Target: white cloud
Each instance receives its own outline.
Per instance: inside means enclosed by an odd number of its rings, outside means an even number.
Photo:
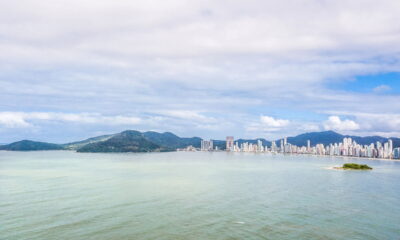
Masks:
[[[330,116],[327,121],[326,120],[323,124],[325,130],[345,131],[352,131],[360,129],[360,128],[359,124],[351,120],[345,119],[346,120],[341,120],[339,116]]]
[[[142,124],[142,129],[155,128],[178,131],[191,136],[194,127],[217,130],[199,132],[203,135],[214,134],[218,131],[218,121],[229,127],[219,134],[242,134],[249,129],[279,132],[287,130],[284,134],[291,135],[301,130],[310,131],[323,127],[323,123],[310,123],[269,117],[259,118],[260,114],[273,115],[280,111],[296,111],[315,115],[328,109],[335,110],[395,113],[400,111],[400,97],[395,95],[385,95],[387,88],[382,86],[374,90],[382,94],[365,94],[328,89],[327,85],[359,76],[400,71],[400,17],[398,0],[356,0],[352,1],[286,0],[281,1],[265,0],[234,1],[188,0],[131,1],[93,0],[40,0],[24,0],[23,4],[17,1],[3,1],[0,10],[0,91],[1,111],[32,110],[40,113],[12,114],[0,120],[1,126],[28,127],[39,122],[55,122],[97,124]],[[367,117],[354,120],[361,130],[376,132],[388,131],[387,126],[375,124]],[[342,120],[339,125],[353,125],[345,128],[355,128],[351,120]],[[148,112],[164,119],[150,118]],[[164,109],[158,112],[153,109]]]
[[[153,111],[153,113],[165,116],[181,119],[192,121],[194,121],[204,123],[209,123],[216,122],[216,119],[212,117],[205,116],[205,115],[197,111],[189,110],[162,110],[158,111]]]
[[[7,128],[12,128],[29,127],[32,125],[28,123],[21,114],[17,114],[10,112],[0,112],[0,126],[3,126]]]
[[[272,117],[268,116],[261,116],[260,119],[261,124],[268,128],[281,128],[286,126],[291,122],[288,120],[280,119],[276,119]]]
[[[272,117],[261,115],[258,122],[249,122],[246,126],[246,131],[250,132],[254,132],[258,134],[269,133],[273,133],[278,131],[282,131],[285,132],[284,128],[289,127],[287,126],[291,123],[290,122],[289,120],[281,119],[276,119]]]
[[[400,114],[394,113],[396,114],[390,113],[376,113],[360,112],[334,111],[330,111],[331,114],[338,114],[347,116],[351,116],[359,123],[360,129],[356,132],[362,133],[362,135],[380,135],[388,137],[400,137],[399,128],[400,130]]]
[[[115,125],[136,125],[141,123],[141,119],[137,117],[116,115],[117,116],[106,116],[96,113],[68,113],[46,112],[0,112],[0,124],[7,128],[24,127],[28,127],[33,126],[32,122],[43,121],[69,122],[83,124],[92,124]]]
[[[2,22],[0,30],[6,37],[5,41],[0,42],[1,58],[21,66],[68,66],[73,65],[109,67],[138,73],[142,76],[156,76],[157,79],[175,76],[187,82],[190,75],[206,76],[203,81],[226,87],[249,81],[266,80],[258,83],[269,85],[277,78],[284,79],[283,83],[275,82],[284,85],[293,75],[307,82],[314,81],[331,74],[344,75],[358,71],[376,71],[385,66],[385,63],[359,61],[379,55],[387,55],[400,50],[398,44],[400,37],[397,33],[400,20],[397,10],[399,5],[397,0],[384,0],[377,3],[371,0],[339,1],[329,1],[322,4],[318,1],[274,1],[252,0],[245,3],[238,1],[178,1],[174,0],[154,1],[150,4],[143,1],[135,2],[124,1],[118,2],[110,0],[60,1],[43,0],[40,4],[32,0],[28,0],[21,4],[10,1],[3,3],[0,12]],[[247,83],[244,87],[256,87]],[[198,83],[194,80],[188,85]]]
[[[391,90],[391,87],[387,85],[380,85],[376,87],[372,90],[376,93],[383,93]]]

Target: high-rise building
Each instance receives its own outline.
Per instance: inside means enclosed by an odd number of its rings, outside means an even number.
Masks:
[[[226,151],[233,151],[234,149],[234,137],[232,136],[227,136],[226,139]]]
[[[272,141],[271,146],[271,152],[276,152],[277,150],[276,142],[274,141]]]
[[[262,141],[259,139],[257,141],[257,151],[260,152],[264,151],[264,149]]]
[[[398,159],[400,158],[400,148],[395,148],[393,151],[393,158]]]
[[[239,144],[237,141],[234,146],[234,150],[235,152],[239,152],[240,150]]]
[[[310,140],[307,140],[307,152],[310,152],[311,145]]]
[[[201,142],[201,151],[212,151],[213,149],[213,140],[210,139],[209,141],[203,140]]]

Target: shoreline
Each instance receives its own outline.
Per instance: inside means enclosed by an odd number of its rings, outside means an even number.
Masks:
[[[68,149],[61,149],[59,150],[54,149],[50,150],[0,150],[0,152],[54,152],[63,151],[67,152],[82,153],[103,153],[107,154],[120,153],[160,153],[183,152],[191,152],[191,153],[195,152],[220,153],[224,153],[222,152],[233,154],[231,153],[248,154],[258,154],[281,155],[288,155],[286,156],[294,155],[298,156],[299,155],[303,155],[315,157],[333,158],[352,159],[368,160],[377,161],[381,161],[400,162],[400,159],[389,158],[380,158],[358,157],[352,156],[330,155],[322,155],[303,153],[287,153],[265,152],[235,152],[221,151],[223,150],[217,151],[178,151],[180,150],[161,152],[157,151],[151,152],[77,152],[76,150]]]
[[[244,153],[263,154],[282,155],[302,155],[319,157],[332,158],[344,158],[357,159],[372,160],[383,161],[400,162],[400,159],[388,158],[380,158],[360,157],[351,156],[333,155],[321,155],[305,153],[285,153],[269,152],[226,152],[228,153]],[[225,152],[227,151],[215,151],[218,152]],[[199,151],[197,152],[201,152],[203,151]]]
[[[306,155],[322,157],[333,158],[341,158],[358,159],[370,160],[383,161],[400,162],[400,159],[396,159],[390,158],[392,159],[384,158],[377,158],[361,157],[349,156],[331,155],[323,155],[305,154],[295,154],[298,155]]]

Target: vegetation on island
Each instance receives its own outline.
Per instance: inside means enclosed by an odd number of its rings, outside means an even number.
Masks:
[[[141,132],[136,131],[128,130],[114,136],[106,140],[87,144],[82,147],[77,149],[78,152],[153,152],[172,151],[173,149],[166,148],[152,142],[146,139]]]
[[[170,132],[159,133],[153,131],[143,132],[143,137],[152,142],[165,148],[173,149],[175,150],[179,148],[184,148],[190,145],[195,147],[200,148],[201,142],[202,139],[198,137],[184,138],[180,137]]]
[[[371,170],[374,169],[365,164],[348,163],[344,164],[343,163],[342,169],[347,170]]]
[[[61,150],[64,148],[63,147],[57,144],[48,143],[44,142],[40,142],[27,140],[24,140],[16,142],[9,144],[0,146],[0,150],[17,151],[33,151],[52,150]]]
[[[79,141],[64,144],[60,145],[66,150],[76,150],[88,144],[104,141],[108,140],[109,139],[115,135],[116,134],[111,134],[113,135],[105,135],[89,138],[85,140]]]
[[[79,152],[156,152],[173,151],[179,148],[184,148],[191,145],[195,147],[200,147],[201,139],[197,137],[187,138],[182,138],[170,132],[161,133],[155,132],[141,132],[132,130],[128,130],[123,132],[114,134],[100,136],[91,138],[81,141],[62,144],[55,144],[47,143],[25,140],[5,145],[0,145],[0,150],[17,151],[27,151],[50,150],[75,150]]]

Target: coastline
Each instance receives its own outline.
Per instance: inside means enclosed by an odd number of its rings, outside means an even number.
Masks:
[[[231,153],[246,153],[261,154],[286,155],[304,155],[320,157],[333,158],[344,158],[355,159],[374,160],[383,161],[400,162],[400,159],[388,158],[378,158],[360,157],[350,156],[332,155],[322,155],[303,153],[288,153],[270,152],[228,152]],[[223,151],[217,151],[220,152],[225,152]]]
[[[390,158],[391,159],[385,158],[376,158],[362,157],[348,156],[332,155],[334,156],[328,155],[322,155],[304,154],[296,154],[299,155],[306,155],[322,157],[334,158],[338,157],[339,158],[359,159],[369,160],[386,161],[396,162],[400,162],[400,159],[396,159]]]
[[[303,153],[288,153],[266,152],[230,152],[221,150],[217,151],[188,151],[177,150],[173,151],[165,151],[165,152],[205,152],[212,153],[217,152],[221,153],[223,152],[232,154],[233,153],[237,153],[241,154],[245,153],[250,154],[259,154],[282,155],[305,155],[319,157],[330,158],[355,159],[364,160],[383,161],[396,162],[400,162],[400,159],[389,158],[378,158],[358,157],[352,156],[330,155],[322,155]],[[138,152],[79,152],[75,150],[71,149],[66,149],[32,150],[8,150],[0,149],[0,152],[48,152],[63,151],[67,152],[86,153],[106,153],[110,154],[117,153],[162,153],[163,151]]]

